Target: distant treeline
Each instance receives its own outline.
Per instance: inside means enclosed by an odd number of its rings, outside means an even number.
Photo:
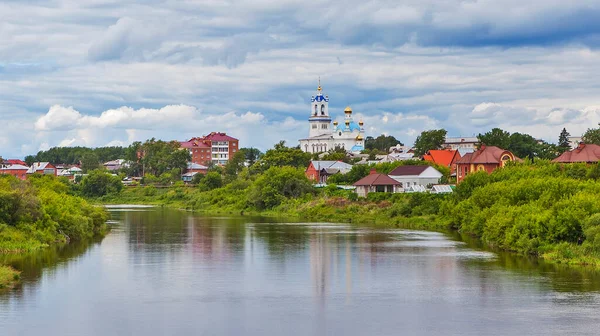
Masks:
[[[54,164],[79,164],[87,160],[99,162],[105,162],[124,158],[126,148],[113,146],[115,147],[100,147],[96,148],[78,147],[54,147],[44,151],[40,151],[35,155],[30,155],[25,158],[25,162],[30,165],[34,162],[50,162]]]

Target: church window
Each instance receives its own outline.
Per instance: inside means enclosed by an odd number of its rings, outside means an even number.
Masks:
[[[340,137],[342,134],[342,132],[337,133],[339,134]]]
[[[323,103],[321,106],[321,115],[325,115],[325,106]]]
[[[316,116],[318,111],[318,107],[316,104],[314,110],[314,115]]]
[[[312,129],[316,129],[317,127],[316,123],[315,125],[314,123],[312,126]]]

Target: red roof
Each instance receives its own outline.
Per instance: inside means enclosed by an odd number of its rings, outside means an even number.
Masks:
[[[457,156],[458,160],[460,157],[458,150],[431,150],[423,156],[423,160],[435,163],[439,165],[450,167],[454,161]]]
[[[8,165],[21,165],[25,166],[27,165],[24,161],[17,159],[7,159],[9,160],[4,160],[4,163]]]
[[[373,173],[360,180],[353,184],[355,186],[374,186],[395,185],[400,185],[401,183],[389,177],[388,175],[376,173]]]
[[[213,141],[238,141],[238,139],[232,137],[227,135],[226,133],[216,132],[212,132],[204,137],[205,139]]]
[[[180,142],[181,147],[184,148],[210,148],[210,145],[205,142],[207,141],[201,138],[193,138],[189,140],[184,142]]]
[[[600,161],[600,146],[593,144],[587,144],[581,143],[576,149],[569,151],[565,152],[557,158],[553,160],[553,162],[564,163],[571,163],[582,162],[589,163],[596,162]]]
[[[507,154],[511,157],[511,161],[514,160],[520,160],[509,151],[499,148],[495,146],[488,146],[482,145],[480,149],[472,153],[467,154],[455,163],[460,164],[496,164],[500,163],[503,156]]]
[[[403,165],[405,166],[400,166],[396,168],[389,173],[390,176],[417,176],[424,172],[430,166],[426,165]]]

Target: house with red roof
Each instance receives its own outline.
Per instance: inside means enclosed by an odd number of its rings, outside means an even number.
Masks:
[[[326,183],[329,176],[339,173],[344,175],[352,169],[352,165],[341,161],[325,161],[311,160],[305,172],[305,174],[308,179],[312,180],[317,183]]]
[[[378,173],[373,169],[372,169],[369,175],[360,180],[352,185],[356,187],[355,191],[359,197],[367,197],[368,194],[372,192],[377,192],[396,193],[402,191],[401,187],[401,183],[393,179],[387,175]]]
[[[18,165],[27,166],[27,163],[19,159],[6,159],[8,160],[4,160],[4,164],[9,166],[12,165]]]
[[[29,169],[29,167],[25,165],[15,164],[10,164],[6,165],[6,164],[0,168],[0,175],[10,175],[14,176],[19,179],[24,180],[26,179],[27,172]]]
[[[39,174],[52,175],[57,176],[57,169],[55,166],[48,162],[35,162],[29,168],[26,173],[29,174]]]
[[[580,143],[574,150],[567,151],[562,154],[557,158],[552,161],[558,163],[596,163],[600,161],[600,145]]]
[[[455,165],[457,161],[461,158],[461,156],[458,150],[446,149],[441,150],[430,150],[423,156],[423,160],[434,163],[441,166],[449,167],[451,171],[451,174],[454,174],[456,169]]]
[[[205,136],[199,137],[195,137],[187,141],[180,142],[181,148],[187,149],[193,158],[191,162],[202,165],[207,165],[211,163],[222,165],[226,164],[231,159],[235,153],[239,151],[239,140],[221,132],[213,132]]]
[[[485,171],[489,173],[493,172],[495,169],[504,167],[509,162],[521,160],[511,152],[494,146],[487,146],[483,143],[478,150],[472,153],[467,153],[456,162],[456,169],[457,183],[460,183],[468,174],[479,171]]]

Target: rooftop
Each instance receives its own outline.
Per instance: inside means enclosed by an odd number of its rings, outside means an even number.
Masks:
[[[429,168],[431,166],[425,165],[403,165],[405,166],[400,166],[391,171],[389,175],[392,176],[417,176],[419,175]]]
[[[562,154],[557,158],[553,160],[553,162],[564,163],[575,163],[577,162],[592,163],[600,161],[600,146],[593,144],[588,144],[580,143],[578,147],[572,150],[567,151]]]
[[[460,153],[456,150],[430,150],[423,156],[423,160],[446,166],[450,166],[458,155],[458,158],[460,158]]]
[[[356,186],[378,186],[397,185],[401,185],[401,183],[393,179],[387,175],[378,173],[372,173],[352,185]]]

